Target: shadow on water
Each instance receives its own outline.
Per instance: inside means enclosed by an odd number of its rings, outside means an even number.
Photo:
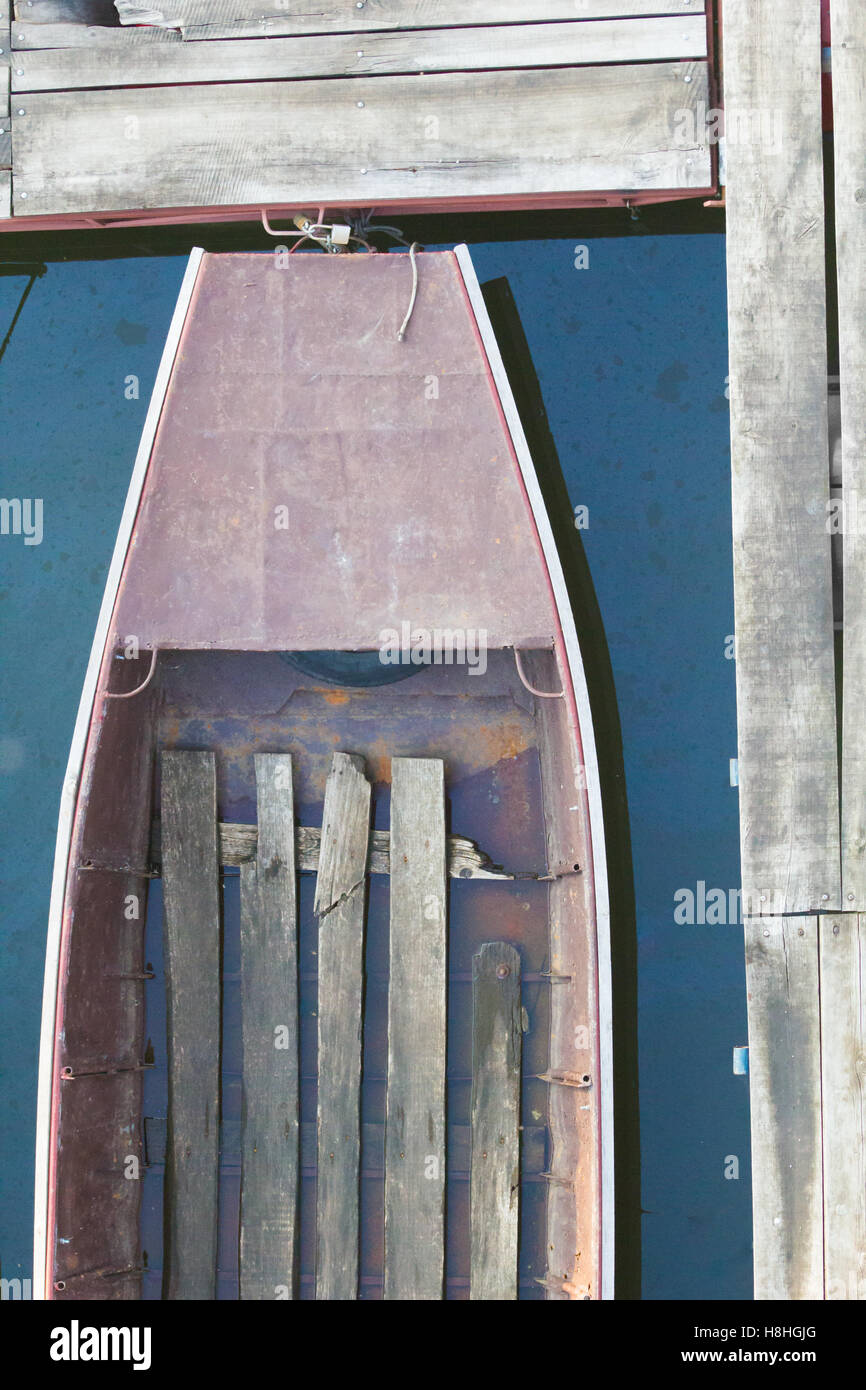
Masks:
[[[532,456],[562,565],[580,642],[591,703],[602,792],[610,895],[613,985],[616,1235],[616,1297],[637,1300],[641,1292],[640,1152],[637,1014],[637,950],[635,897],[623,747],[612,666],[603,624],[584,548],[573,522],[573,511],[528,344],[508,281],[504,277],[484,283],[482,291]]]

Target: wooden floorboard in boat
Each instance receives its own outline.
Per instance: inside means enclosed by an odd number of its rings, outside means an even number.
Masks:
[[[444,1254],[446,1017],[447,993],[446,876],[444,766],[441,760],[396,758],[392,759],[391,840],[390,969],[388,1017],[388,1075],[385,1173],[385,1240],[384,1297],[391,1300],[437,1300],[443,1298]]]
[[[299,1153],[297,927],[297,908],[292,759],[290,754],[256,754],[255,759],[258,829],[257,856],[240,867],[243,1071],[242,1165],[240,1206],[239,1289],[241,1300],[291,1299],[295,1293]]]
[[[371,787],[364,774],[363,758],[336,752],[326,786],[315,907],[318,922],[318,1117],[316,1299],[350,1301],[358,1297],[359,1247],[359,1205],[362,1027],[366,866],[370,828]]]
[[[470,1271],[470,1299],[475,1300],[508,1301],[518,1298],[518,1230],[520,1179],[520,1089],[522,1040],[521,961],[514,947],[502,941],[484,944],[473,960],[473,1073],[471,1110]]]
[[[168,1104],[169,1130],[166,1171],[167,1222],[166,1298],[180,1300],[209,1300],[215,1296],[217,1246],[220,1065],[220,910],[215,756],[209,752],[165,752],[162,757],[162,787],[164,931],[168,1018]]]

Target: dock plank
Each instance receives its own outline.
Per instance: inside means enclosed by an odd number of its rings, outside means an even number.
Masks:
[[[739,787],[743,892],[746,912],[799,912],[840,909],[840,861],[830,537],[826,523],[829,498],[822,135],[819,6],[812,0],[727,0],[725,18],[725,68],[727,129],[727,238]]]
[[[358,1298],[362,1029],[366,863],[370,825],[371,787],[364,774],[364,759],[355,755],[335,753],[325,791],[321,850],[314,908],[319,921],[318,950],[318,1095],[316,1299],[352,1301]]]
[[[831,21],[833,40],[833,89],[836,251],[838,290],[843,522],[843,654],[841,794],[842,848],[842,906],[848,911],[866,909],[866,748],[863,736],[863,696],[866,689],[866,332],[866,209],[863,190],[866,185],[866,149],[862,135],[866,129],[866,9],[860,0],[831,0]]]
[[[390,972],[388,1014],[388,1073],[386,1111],[384,1297],[390,1300],[437,1300],[443,1297],[444,1259],[446,1015],[447,997],[447,897],[445,863],[444,765],[441,760],[396,758],[392,759],[390,933]]]
[[[129,54],[136,46],[182,44],[182,38],[178,32],[168,29],[135,27],[129,28],[67,23],[35,23],[16,21],[12,30],[12,48],[16,51],[51,49],[117,49]]]
[[[470,1190],[470,1300],[516,1301],[518,1294],[518,1237],[520,1181],[520,1092],[522,1043],[521,964],[518,952],[505,942],[485,943],[473,960],[473,1070],[471,1112],[472,1148]]]
[[[240,866],[243,1071],[243,1108],[239,1264],[240,1298],[247,1301],[293,1298],[295,1289],[299,1152],[297,926],[292,759],[290,754],[256,754],[255,761],[259,834],[256,859]]]
[[[379,0],[374,7],[359,6],[352,0],[289,0],[265,15],[259,0],[153,0],[119,0],[117,7],[122,24],[157,22],[183,27],[185,38],[206,39],[210,37],[338,32],[363,33],[367,31],[440,27],[458,27],[467,21],[466,0]],[[527,0],[472,0],[471,21],[480,24],[524,23],[527,18],[540,21],[574,19],[576,8],[582,20],[659,15],[688,15],[705,12],[702,0],[578,0],[536,0],[527,16]]]
[[[359,107],[357,78],[161,87],[158,103],[149,88],[31,93],[14,119],[15,214],[66,213],[178,207],[342,203],[365,205],[383,200],[510,196],[517,198],[604,190],[699,189],[711,183],[710,152],[699,126],[700,103],[709,101],[707,63],[689,62],[385,77],[370,82]],[[695,112],[695,139],[683,139],[683,110]]]
[[[575,65],[706,57],[707,47],[706,23],[702,16],[613,21],[553,23],[505,27],[382,33],[367,35],[361,51],[356,37],[328,36],[217,41],[206,44],[146,44],[70,49],[46,48],[18,58],[12,76],[12,90],[18,92],[266,80]],[[137,31],[120,30],[125,36]]]
[[[818,928],[814,915],[750,919],[745,926],[749,1040],[755,1300],[810,1300],[823,1298],[823,1223]]]
[[[863,1089],[866,1066],[866,917],[851,912],[820,918],[821,1046],[823,1124],[825,1297],[832,1300],[866,1300],[866,1096]]]
[[[163,872],[165,958],[168,1018],[168,1135],[166,1170],[166,1216],[165,1297],[174,1300],[207,1300],[215,1298],[217,1249],[220,1065],[220,902],[217,833],[216,770],[213,752],[164,752],[162,756],[162,816],[165,833]]]

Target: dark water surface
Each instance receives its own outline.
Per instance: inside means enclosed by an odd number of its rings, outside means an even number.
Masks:
[[[588,525],[581,533],[607,632],[622,726],[637,903],[644,1298],[736,1299],[751,1296],[750,1202],[747,1082],[731,1073],[731,1047],[746,1040],[742,932],[736,924],[691,925],[674,921],[676,891],[736,887],[739,881],[736,790],[730,786],[729,761],[736,753],[734,669],[724,650],[733,626],[724,257],[721,235],[611,238],[587,241],[589,267],[577,270],[574,240],[487,244],[471,248],[480,280],[507,275],[528,340],[573,507],[588,507]],[[0,838],[3,872],[0,1139],[0,1258],[4,1278],[30,1276],[36,1073],[44,940],[59,791],[103,584],[153,379],[185,264],[184,257],[51,264],[30,295],[0,369],[0,495],[43,500],[42,544],[25,545],[23,535],[0,535]],[[4,334],[25,281],[1,278],[0,337]],[[140,379],[139,399],[126,398],[132,376]]]

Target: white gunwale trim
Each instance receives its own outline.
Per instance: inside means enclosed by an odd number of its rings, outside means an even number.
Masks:
[[[601,1090],[601,1298],[614,1298],[614,1148],[612,998],[609,896],[602,799],[590,703],[579,642],[558,552],[523,428],[467,245],[458,245],[455,252],[511,437],[534,517],[557,606],[576,703],[586,769],[596,913]]]
[[[54,1051],[63,913],[72,833],[86,746],[102,662],[117,594],[170,378],[204,253],[199,247],[190,254],[155,381],[132,473],[106,583],[76,719],[61,795],[48,922],[38,1077],[35,1172],[33,1298],[46,1299],[50,1264],[48,1219],[52,1097],[54,1076]]]

